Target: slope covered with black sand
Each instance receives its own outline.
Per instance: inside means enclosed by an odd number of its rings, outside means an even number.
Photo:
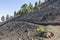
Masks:
[[[40,11],[36,10],[32,13],[32,12],[28,14],[21,15],[16,17],[1,24],[0,25],[0,40],[34,40],[32,39],[37,40],[45,40],[44,38],[40,37],[37,37],[36,34],[37,34],[36,29],[43,24],[43,25],[48,24],[55,24],[53,25],[58,24],[60,25],[60,0],[50,0],[52,1],[48,1],[42,4],[41,3]],[[58,26],[57,28],[53,27],[51,28],[49,27],[55,34],[57,33],[60,31],[57,32],[57,31],[60,27]],[[56,28],[55,29],[53,29],[52,28]],[[46,39],[46,40],[50,40],[48,39]],[[54,30],[57,29],[56,31]],[[55,40],[57,39],[52,39]],[[45,28],[47,28],[46,26]],[[56,32],[54,32],[54,31],[55,31]],[[57,36],[56,35],[56,37],[57,37]]]

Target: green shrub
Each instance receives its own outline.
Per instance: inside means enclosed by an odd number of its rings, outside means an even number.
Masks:
[[[38,33],[43,33],[44,31],[44,27],[39,27],[37,30]]]

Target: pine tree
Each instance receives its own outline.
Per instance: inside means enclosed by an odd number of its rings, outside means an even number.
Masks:
[[[35,2],[35,6],[34,9],[36,10],[40,10],[39,3],[37,2]]]
[[[7,13],[6,20],[6,21],[10,19],[8,14]]]
[[[3,15],[1,18],[1,21],[5,22],[3,21],[5,21],[5,17]]]
[[[22,4],[21,10],[25,12],[28,7],[27,3],[26,5],[25,3],[23,6]]]
[[[17,14],[15,10],[14,13],[14,17],[18,15]]]
[[[13,16],[9,16],[11,17],[9,19],[15,18]]]
[[[26,4],[25,4],[21,7],[22,9],[21,10],[22,12],[20,13],[25,14],[31,12],[31,11],[30,7]]]
[[[41,1],[39,0],[39,8],[41,4]]]
[[[33,9],[33,5],[30,3],[29,2],[29,7],[32,13],[34,10]]]

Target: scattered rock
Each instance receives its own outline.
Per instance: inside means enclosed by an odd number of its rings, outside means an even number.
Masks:
[[[48,31],[46,33],[46,31],[42,33],[38,33],[38,35],[37,36],[46,38],[50,38],[54,36],[54,34],[52,32]]]

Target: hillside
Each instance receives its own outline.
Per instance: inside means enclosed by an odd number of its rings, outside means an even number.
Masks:
[[[28,14],[26,14],[28,15],[21,18],[17,18],[16,20],[20,20],[18,19],[25,21],[37,23],[45,22],[49,23],[60,22],[60,17],[59,19],[60,15],[60,10],[59,12],[60,8],[59,2],[60,2],[60,1],[56,1],[57,2],[53,2],[53,3],[46,6],[43,7],[45,8],[42,8],[39,12],[38,10],[32,13]]]
[[[60,40],[60,31],[59,33],[60,27],[60,0],[50,0],[52,1],[43,2],[45,3],[41,4],[41,8],[40,11],[36,10],[32,13],[31,11],[29,14],[27,14],[21,15],[7,21],[1,24],[0,25],[0,40]],[[36,30],[39,26],[44,26],[45,29],[46,29],[54,33],[54,37],[50,38],[46,39],[48,38],[39,37],[35,35],[37,34]],[[48,24],[50,25],[45,26],[43,25],[45,25]],[[53,24],[54,24],[54,25],[53,26]],[[54,26],[55,25],[57,26]]]

